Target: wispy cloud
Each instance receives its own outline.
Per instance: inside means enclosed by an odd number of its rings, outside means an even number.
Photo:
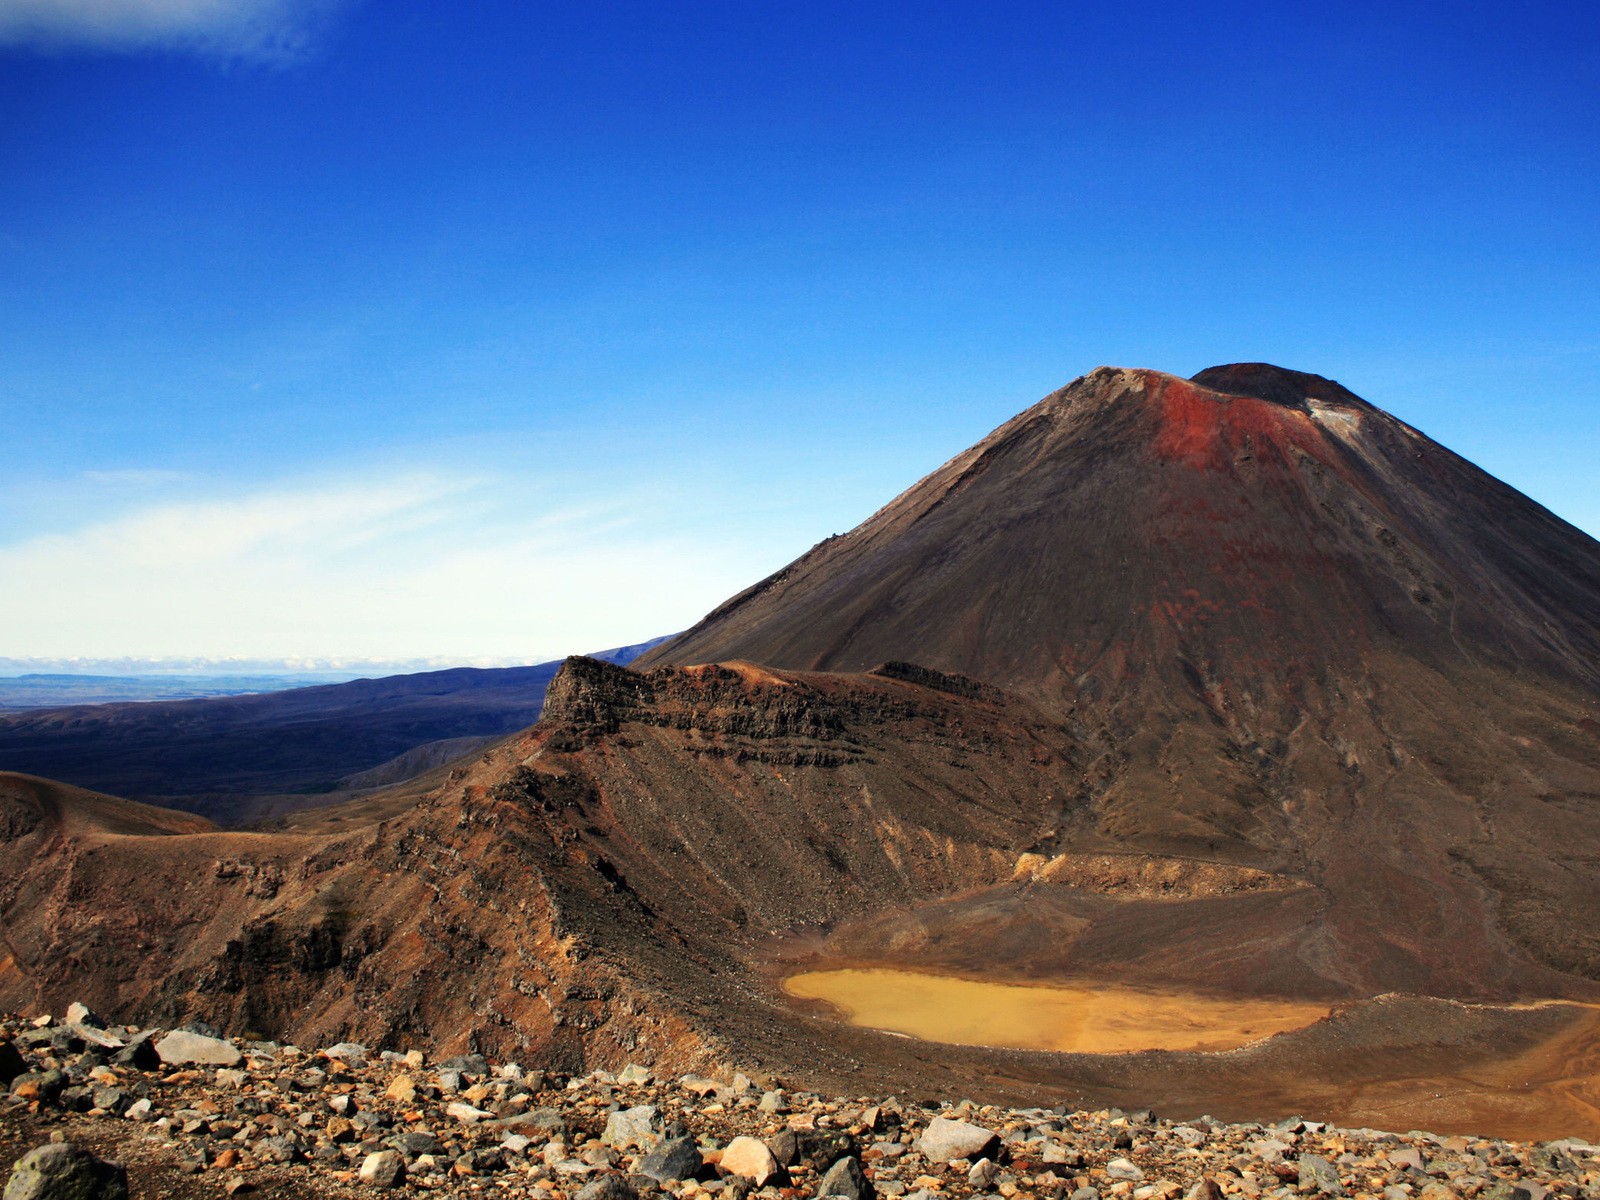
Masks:
[[[20,45],[48,51],[82,48],[116,51],[177,50],[215,57],[240,58],[272,63],[290,63],[303,58],[314,47],[332,17],[345,7],[347,0],[0,0],[0,45]]]
[[[569,488],[461,471],[435,471],[283,484],[236,496],[192,496],[180,502],[142,505],[67,531],[33,535],[0,546],[0,654],[17,659],[205,658],[210,659],[537,661],[629,642],[684,627],[771,564],[752,565],[733,540],[705,548],[646,495],[572,495]]]

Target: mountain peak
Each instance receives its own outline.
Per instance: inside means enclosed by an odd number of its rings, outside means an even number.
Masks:
[[[1292,370],[1265,363],[1252,362],[1220,365],[1209,367],[1192,376],[1190,381],[1213,391],[1229,395],[1249,397],[1304,411],[1310,402],[1370,408],[1368,404],[1336,382],[1319,375]]]

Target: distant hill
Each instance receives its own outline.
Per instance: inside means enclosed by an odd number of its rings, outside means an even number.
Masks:
[[[318,793],[398,782],[439,764],[441,750],[462,754],[533,723],[541,714],[545,689],[561,664],[551,662],[523,667],[487,669],[460,668],[246,695],[184,700],[81,705],[0,715],[0,769],[57,779],[80,787],[203,810],[226,822],[233,807],[226,797]],[[598,657],[622,665],[659,640],[603,651]]]
[[[123,675],[33,672],[12,676],[0,676],[0,712],[109,703],[209,698],[272,692],[348,681],[348,674],[331,677],[290,674],[259,675],[239,674],[193,675]]]

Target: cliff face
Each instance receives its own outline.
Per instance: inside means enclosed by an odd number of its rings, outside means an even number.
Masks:
[[[0,966],[0,1004],[51,1007],[82,997],[105,1013],[171,1021],[188,1015],[295,1040],[410,1040],[540,1056],[573,1065],[640,1053],[687,1065],[713,1054],[720,1024],[699,1019],[747,990],[754,945],[776,931],[833,923],[880,903],[926,898],[1004,880],[1070,800],[1074,775],[1061,730],[1023,702],[970,698],[891,676],[829,677],[771,673],[741,665],[635,674],[595,660],[570,660],[551,691],[547,720],[456,773],[432,797],[390,813],[344,807],[293,819],[272,833],[203,832],[206,823],[175,813],[172,827],[110,822],[77,790],[12,776],[7,787],[48,791],[57,804],[5,810],[0,908],[11,952]],[[928,681],[961,690],[962,682],[928,674]]]

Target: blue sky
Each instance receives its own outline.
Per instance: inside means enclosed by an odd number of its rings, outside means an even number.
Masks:
[[[6,469],[0,479],[0,656],[522,661],[635,640],[680,627],[829,534],[849,528],[905,486],[1044,394],[1102,362],[1191,373],[1213,363],[1260,359],[1335,377],[1590,531],[1600,522],[1600,11],[1577,2],[1480,13],[1458,5],[1104,4],[450,4],[397,0],[0,0],[0,402]]]

